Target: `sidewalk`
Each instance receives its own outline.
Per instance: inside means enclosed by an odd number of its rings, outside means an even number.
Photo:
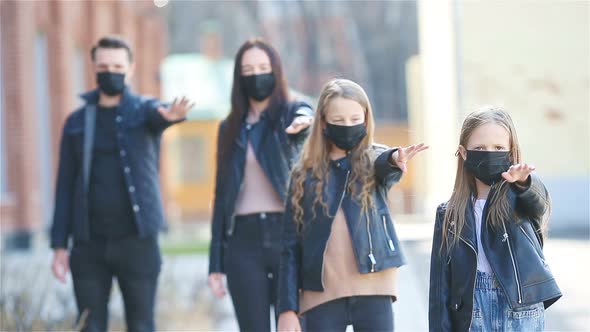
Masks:
[[[590,305],[588,301],[590,297],[590,285],[587,278],[590,273],[590,265],[581,261],[586,261],[590,254],[590,242],[586,239],[581,239],[575,234],[563,234],[567,237],[549,237],[546,241],[544,248],[546,260],[550,266],[563,294],[562,298],[554,304],[546,311],[545,322],[545,331],[567,332],[572,331],[590,331]],[[398,303],[394,305],[396,318],[396,331],[403,332],[410,332],[427,331],[429,269],[433,223],[410,224],[399,222],[396,227],[404,248],[408,264],[400,269],[400,276],[398,288],[400,295]]]

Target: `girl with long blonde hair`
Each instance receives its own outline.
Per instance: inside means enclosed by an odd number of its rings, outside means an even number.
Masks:
[[[535,167],[523,162],[515,127],[509,114],[503,110],[495,107],[484,107],[466,116],[462,126],[457,153],[457,168],[454,189],[449,201],[440,205],[437,210],[431,258],[429,319],[430,331],[542,331],[544,327],[544,311],[562,295],[546,262],[542,250],[544,233],[550,209],[549,194],[538,176],[534,173]]]
[[[283,243],[279,277],[279,331],[301,331],[298,317],[305,315],[307,331],[343,331],[351,324],[355,330],[393,331],[392,301],[396,298],[395,284],[397,267],[404,265],[404,259],[387,204],[387,190],[403,176],[408,160],[427,148],[424,144],[392,149],[373,143],[374,122],[371,106],[365,91],[357,84],[349,80],[335,79],[326,84],[321,93],[316,114],[309,138],[305,144],[299,161],[293,169],[284,220]]]

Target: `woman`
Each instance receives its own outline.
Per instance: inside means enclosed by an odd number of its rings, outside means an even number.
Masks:
[[[221,298],[226,293],[223,280],[225,275],[241,331],[270,331],[270,306],[275,304],[277,283],[276,279],[280,258],[280,233],[288,180],[291,168],[298,155],[313,120],[313,111],[308,104],[290,100],[278,52],[261,38],[245,41],[236,55],[231,100],[231,112],[220,125],[218,139],[217,170],[210,253],[209,285],[216,297]]]

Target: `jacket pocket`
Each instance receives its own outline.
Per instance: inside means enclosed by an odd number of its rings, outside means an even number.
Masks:
[[[545,262],[545,258],[539,243],[536,236],[535,235],[531,235],[530,232],[527,232],[527,229],[532,229],[530,230],[534,232],[534,231],[529,223],[523,223],[518,225],[519,230],[524,236],[528,241],[534,249],[537,254],[543,262]]]

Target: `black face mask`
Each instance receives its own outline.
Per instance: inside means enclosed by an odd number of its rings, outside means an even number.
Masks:
[[[512,164],[510,160],[510,156],[509,151],[487,151],[467,150],[467,157],[464,161],[464,167],[478,179],[487,185],[491,185],[502,180],[502,173],[507,171]]]
[[[349,126],[344,126],[326,123],[326,127],[324,130],[324,135],[335,145],[339,148],[347,151],[351,150],[359,144],[366,135],[366,131],[365,124],[363,123],[357,125]]]
[[[249,97],[255,100],[260,101],[264,100],[271,95],[274,89],[275,85],[275,77],[273,73],[258,74],[256,75],[241,76],[241,84],[243,88],[244,93]]]
[[[115,96],[120,95],[123,91],[125,87],[125,74],[106,71],[102,72],[98,72],[96,76],[97,84],[101,92],[109,96]]]

